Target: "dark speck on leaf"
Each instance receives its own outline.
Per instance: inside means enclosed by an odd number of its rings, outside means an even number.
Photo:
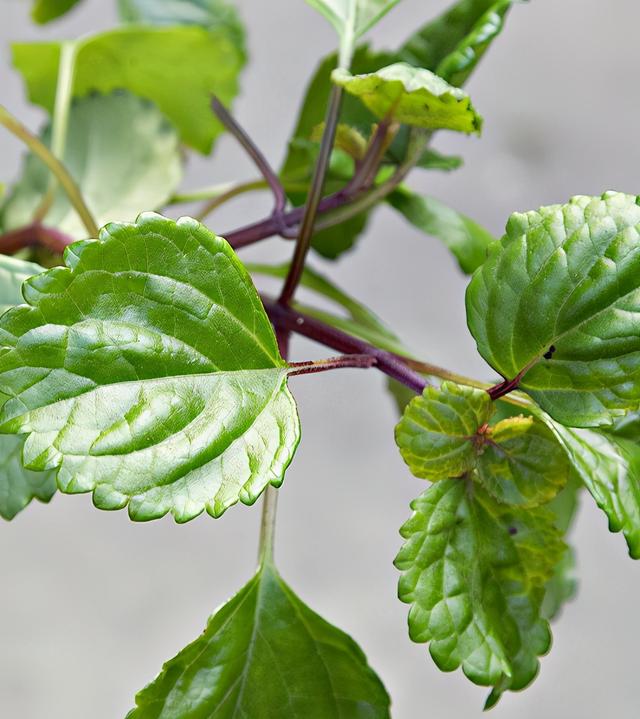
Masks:
[[[512,526],[508,529],[510,535],[516,535],[518,531],[516,527]]]
[[[551,359],[556,350],[555,346],[551,345],[549,349],[543,356],[547,360]]]

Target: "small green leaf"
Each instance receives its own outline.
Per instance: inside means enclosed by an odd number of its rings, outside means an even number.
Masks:
[[[232,719],[236,718],[269,719],[276,717],[291,719],[389,719],[389,698],[381,682],[367,663],[364,654],[350,637],[324,620],[303,603],[283,581],[272,566],[266,564],[237,594],[211,617],[203,634],[164,665],[161,674],[136,696],[137,707],[127,715],[127,719]]]
[[[414,33],[398,52],[400,59],[414,65],[426,68],[435,72],[453,85],[460,86],[466,81],[489,46],[502,30],[506,13],[515,0],[458,0],[439,17],[431,21]]]
[[[31,16],[34,21],[39,24],[45,24],[60,17],[76,6],[81,0],[35,0],[31,10]]]
[[[575,197],[567,204],[541,208],[537,211],[511,216],[504,239],[491,245],[488,260],[475,272],[466,294],[468,324],[483,358],[506,379],[521,378],[518,385],[535,399],[542,408],[562,424],[583,427],[607,424],[640,402],[640,272],[640,207],[635,196],[610,192],[598,197]]]
[[[519,510],[500,505],[483,493],[480,488],[464,479],[447,479],[433,485],[412,503],[413,515],[401,530],[405,543],[395,562],[402,574],[399,584],[399,598],[410,605],[409,630],[412,641],[430,643],[429,651],[436,664],[445,672],[461,667],[468,678],[476,684],[498,687],[498,691],[522,689],[535,678],[539,666],[538,657],[549,649],[551,641],[549,626],[539,613],[545,586],[564,550],[564,545],[553,522],[553,515],[542,508]]]
[[[426,149],[416,166],[424,169],[433,170],[451,171],[462,167],[463,163],[462,157],[458,156],[445,155],[433,149]]]
[[[22,448],[24,443],[22,438],[12,436],[0,435],[0,516],[7,520],[11,520],[35,498],[43,502],[49,502],[56,490],[55,474],[51,472],[34,472],[23,468],[21,460]]]
[[[133,221],[142,210],[161,208],[180,183],[182,172],[179,139],[173,127],[153,104],[123,91],[118,91],[108,95],[94,95],[75,101],[70,111],[68,133],[72,141],[66,143],[63,161],[82,190],[84,197],[99,226],[114,220]],[[41,161],[31,154],[26,159],[22,177],[14,187],[1,210],[3,223],[7,230],[23,226],[30,222],[49,186],[50,173]],[[86,238],[86,231],[63,190],[58,188],[51,208],[45,218],[45,222],[76,239]],[[51,130],[48,126],[42,136],[44,143],[50,145]]]
[[[387,202],[398,211],[413,225],[425,233],[442,241],[455,256],[462,271],[471,274],[486,260],[488,246],[494,239],[492,235],[474,221],[450,208],[434,198],[421,196],[401,185],[387,197]]]
[[[237,10],[228,0],[118,0],[118,5],[120,16],[123,22],[164,26],[189,25],[195,25],[210,29],[222,28],[233,38],[238,48],[244,49],[245,33],[243,25]]]
[[[610,531],[617,532],[622,531],[628,546],[630,556],[635,559],[640,558],[640,451],[636,444],[622,439],[618,440],[594,430],[576,429],[567,428],[554,421],[543,413],[539,413],[541,418],[556,435],[580,479],[600,507],[608,517]]]
[[[463,91],[449,84],[428,70],[413,67],[405,63],[395,63],[373,73],[354,75],[343,69],[337,69],[332,74],[333,82],[345,88],[347,92],[356,96],[379,118],[391,119],[400,123],[432,130],[446,129],[469,133],[480,132],[482,121],[472,105],[469,96]]]
[[[124,89],[154,102],[177,128],[183,141],[203,153],[210,152],[214,138],[224,130],[210,109],[211,94],[215,94],[226,105],[237,95],[239,73],[244,62],[244,55],[233,35],[222,27],[206,29],[194,25],[179,27],[125,27],[112,30],[78,41],[72,94],[79,97],[98,91],[106,94],[115,89]],[[61,44],[53,42],[13,44],[14,65],[24,76],[30,101],[52,112],[54,104]]]
[[[23,302],[21,291],[22,285],[25,280],[32,276],[43,272],[44,268],[37,264],[12,257],[0,254],[0,315],[10,308]]]
[[[425,479],[435,480],[461,476],[475,467],[477,454],[475,440],[478,429],[487,424],[493,413],[493,406],[489,395],[484,391],[444,381],[440,388],[427,386],[422,395],[416,396],[407,406],[402,417],[395,430],[395,438],[401,454],[414,476]]]
[[[512,417],[501,421],[491,428],[477,460],[477,474],[480,481],[491,495],[502,503],[530,507],[546,503],[555,497],[568,481],[570,466],[565,453],[550,430],[532,417]]]
[[[58,468],[58,485],[64,493],[93,492],[94,505],[105,510],[127,507],[133,520],[149,520],[171,513],[178,522],[188,521],[205,510],[216,517],[238,501],[251,505],[268,484],[279,486],[299,440],[299,424],[293,400],[286,386],[287,368],[279,354],[274,333],[250,278],[227,243],[187,217],[177,222],[146,213],[134,224],[111,224],[102,230],[100,240],[76,243],[65,251],[66,267],[53,269],[28,281],[23,288],[28,305],[12,309],[0,319],[0,389],[11,397],[0,415],[1,431],[28,434],[24,452],[25,465],[33,469]]]
[[[343,68],[348,66],[352,57],[356,41],[397,4],[401,0],[307,0],[307,3],[323,15],[333,26],[340,39],[340,64]]]

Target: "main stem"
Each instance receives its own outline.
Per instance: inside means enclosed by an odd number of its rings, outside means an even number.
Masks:
[[[333,86],[331,92],[325,121],[325,125],[318,158],[314,170],[313,176],[291,265],[279,298],[280,305],[287,306],[292,299],[301,278],[313,234],[316,218],[322,197],[322,192],[326,173],[334,143],[336,130],[338,122],[341,99],[341,88]]]

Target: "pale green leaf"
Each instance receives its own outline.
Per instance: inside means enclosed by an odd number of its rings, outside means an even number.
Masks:
[[[367,663],[362,651],[350,637],[318,616],[297,597],[270,565],[265,565],[240,591],[211,617],[203,634],[164,665],[161,674],[136,696],[137,707],[128,714],[128,719],[271,719],[389,719],[389,698],[381,682]]]
[[[585,427],[607,424],[640,402],[640,207],[635,196],[609,192],[600,197],[575,197],[568,203],[510,217],[505,238],[489,247],[489,258],[476,272],[467,291],[467,320],[481,355],[504,378],[520,378],[519,386],[534,398],[543,409],[562,424]]]
[[[110,221],[132,221],[141,211],[162,208],[181,181],[182,169],[178,135],[160,111],[151,103],[123,91],[118,91],[108,95],[93,94],[74,102],[69,115],[68,133],[70,140],[65,146],[64,163],[82,190],[86,202],[100,227]],[[27,157],[22,176],[8,197],[2,209],[2,221],[7,230],[29,224],[49,186],[50,173],[39,159],[30,153]],[[77,239],[86,238],[86,229],[71,205],[65,192],[58,187],[51,207],[44,219],[45,223]],[[50,144],[51,130],[48,126],[41,137],[46,145]]]
[[[21,288],[24,281],[34,275],[41,273],[44,269],[40,265],[8,256],[0,254],[0,314],[4,313],[9,308],[22,302]]]
[[[222,27],[207,29],[193,25],[178,27],[123,27],[85,38],[77,43],[73,91],[74,96],[83,96],[95,91],[107,93],[115,89],[123,89],[153,101],[177,128],[183,141],[203,153],[210,152],[214,138],[224,129],[211,112],[210,101],[214,93],[225,105],[231,102],[238,90],[238,75],[244,62],[244,54],[230,33]],[[14,65],[23,74],[30,100],[52,112],[54,105],[61,44],[53,42],[13,44]]]
[[[148,213],[133,224],[110,224],[101,233],[100,240],[75,243],[65,253],[66,268],[55,268],[26,282],[23,290],[29,306],[16,307],[0,318],[0,390],[13,397],[4,406],[0,420],[4,432],[29,434],[24,449],[25,465],[33,469],[58,468],[58,486],[66,493],[92,492],[95,505],[106,510],[127,506],[133,520],[154,519],[170,512],[177,521],[187,521],[205,510],[216,517],[239,500],[251,505],[268,484],[279,486],[299,440],[299,425],[294,402],[286,387],[287,368],[279,354],[273,330],[250,278],[226,242],[189,217],[176,222]]]
[[[480,132],[482,121],[465,92],[449,84],[428,70],[413,67],[405,63],[396,63],[369,74],[353,75],[345,69],[336,69],[332,74],[332,81],[357,97],[380,119],[386,118],[400,123],[431,130],[446,129],[469,133]]]
[[[471,219],[450,208],[435,198],[418,195],[403,185],[392,192],[387,198],[387,202],[404,216],[411,224],[425,233],[440,240],[451,250],[463,272],[472,273],[485,261],[489,244],[495,240],[491,234]]]
[[[512,417],[501,421],[489,429],[477,460],[477,476],[489,493],[502,503],[529,507],[550,502],[568,482],[570,467],[566,455],[551,431],[540,422],[534,421],[533,417]]]
[[[404,44],[398,52],[399,58],[408,63],[434,71],[452,84],[459,85],[467,79],[490,44],[502,29],[505,13],[511,3],[506,0],[459,0],[438,17],[417,30]]]
[[[610,531],[617,532],[622,531],[628,546],[630,556],[635,559],[640,558],[640,451],[636,444],[622,439],[618,440],[595,430],[577,429],[567,428],[554,421],[543,413],[539,413],[541,418],[557,436],[581,481],[607,516]]]
[[[35,498],[43,502],[48,502],[56,491],[56,484],[54,472],[36,472],[25,469],[22,465],[21,458],[23,443],[23,439],[19,437],[0,435],[0,516],[7,520],[11,520]]]
[[[82,0],[35,0],[32,6],[31,13],[32,19],[39,24],[45,24],[60,17],[76,6]]]
[[[333,26],[340,39],[340,64],[343,68],[348,66],[352,56],[356,41],[397,4],[401,0],[307,0],[307,3],[323,15]]]
[[[414,475],[420,478],[434,480],[461,476],[475,467],[477,454],[475,440],[479,429],[487,424],[493,413],[493,404],[485,391],[444,381],[439,388],[427,386],[422,395],[416,396],[407,406],[402,417],[395,430],[395,439],[404,460]]]
[[[222,28],[232,36],[238,48],[244,48],[245,31],[237,9],[227,0],[118,0],[118,7],[122,22],[165,26],[180,25],[196,25],[210,29]]]
[[[466,676],[477,684],[498,687],[499,691],[521,689],[534,679],[538,671],[538,657],[550,649],[551,637],[548,625],[539,612],[546,584],[565,548],[550,514],[543,508],[516,510],[498,504],[466,479],[447,479],[433,485],[412,503],[413,515],[400,531],[406,542],[395,561],[402,574],[399,584],[399,598],[412,606],[409,613],[409,631],[413,642],[430,642],[429,651],[437,665],[446,672],[461,667]]]

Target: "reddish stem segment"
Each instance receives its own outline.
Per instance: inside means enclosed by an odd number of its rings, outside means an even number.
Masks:
[[[350,355],[366,355],[376,359],[375,366],[389,376],[397,380],[417,393],[422,393],[427,383],[423,377],[409,368],[400,358],[341,331],[323,322],[289,307],[284,307],[276,301],[263,295],[262,300],[265,308],[276,330],[281,329],[299,334],[340,352]]]
[[[44,226],[38,223],[33,223],[18,229],[12,230],[0,235],[0,254],[12,255],[24,248],[40,246],[48,249],[55,253],[61,254],[67,246],[73,242],[73,238],[53,228]]]

